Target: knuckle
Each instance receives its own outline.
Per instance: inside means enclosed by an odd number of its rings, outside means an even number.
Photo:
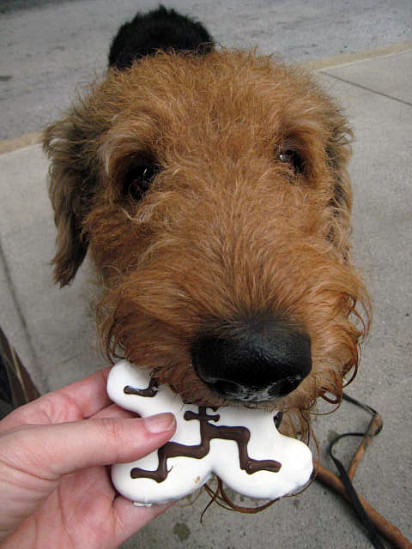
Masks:
[[[103,418],[98,422],[100,423],[101,431],[104,437],[108,442],[124,440],[125,434],[125,430],[124,426],[123,421],[113,418]]]

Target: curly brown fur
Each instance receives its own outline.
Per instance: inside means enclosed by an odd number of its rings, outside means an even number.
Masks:
[[[369,325],[369,300],[364,286],[351,261],[349,237],[352,197],[347,168],[350,152],[351,132],[338,106],[301,70],[277,64],[255,52],[217,50],[203,57],[169,52],[141,59],[125,72],[110,70],[102,82],[95,84],[67,116],[47,129],[43,145],[51,159],[50,190],[58,230],[55,278],[62,286],[71,282],[89,247],[103,291],[98,308],[98,329],[103,344],[111,358],[120,350],[131,362],[153,366],[160,382],[168,383],[187,400],[208,405],[227,404],[199,379],[191,363],[190,346],[200,332],[234,329],[239,320],[266,312],[287,319],[291,325],[304,328],[311,338],[312,370],[299,386],[284,398],[260,404],[296,413],[305,426],[316,398],[331,392],[339,401],[345,376],[359,364],[359,344]],[[138,201],[124,187],[124,178],[132,164],[148,157],[158,166],[149,191]],[[279,153],[286,150],[298,154],[300,171]]]

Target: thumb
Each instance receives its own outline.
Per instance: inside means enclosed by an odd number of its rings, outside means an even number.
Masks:
[[[11,452],[6,452],[10,466],[22,468],[27,472],[46,479],[55,480],[61,476],[85,468],[135,460],[150,453],[167,442],[174,432],[176,425],[174,416],[170,414],[160,414],[146,418],[114,418],[92,419],[74,422],[49,425],[28,425],[9,432],[2,437],[4,442],[9,438],[8,445],[3,446],[3,451],[8,446]]]

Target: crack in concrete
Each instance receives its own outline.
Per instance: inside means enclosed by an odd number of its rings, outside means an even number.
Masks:
[[[345,83],[370,92],[375,94],[392,100],[408,106],[412,106],[412,103],[379,91],[369,87],[335,75],[331,74],[326,71],[319,71],[324,75]]]

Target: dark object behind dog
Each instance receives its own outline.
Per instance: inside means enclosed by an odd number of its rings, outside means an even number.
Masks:
[[[134,60],[154,53],[158,50],[193,51],[200,55],[204,55],[210,52],[214,44],[213,39],[203,25],[188,17],[180,15],[174,10],[161,7],[145,14],[138,13],[132,21],[126,23],[120,28],[111,45],[109,56],[109,66],[122,70],[131,66]]]

